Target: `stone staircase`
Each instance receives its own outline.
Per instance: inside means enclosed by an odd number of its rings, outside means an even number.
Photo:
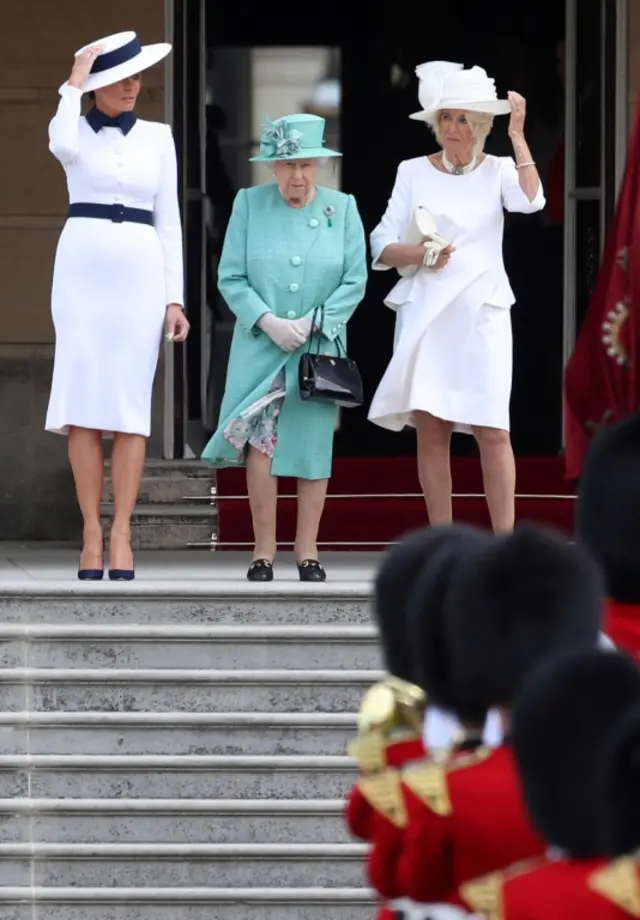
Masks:
[[[342,822],[343,797],[353,777],[353,765],[344,754],[362,692],[379,674],[378,653],[369,617],[366,586],[356,593],[339,586],[271,585],[255,593],[251,585],[180,596],[136,583],[127,589],[112,585],[5,593],[0,596],[0,639],[2,646],[0,737],[0,917],[7,920],[370,920],[373,911],[362,868],[363,848],[349,839]]]
[[[212,490],[214,483],[214,473],[197,460],[170,460],[148,459],[146,463],[137,507],[132,520],[132,542],[135,550],[154,549],[185,549],[212,546],[217,524],[215,499]],[[102,514],[106,535],[113,510],[110,474],[108,470]]]

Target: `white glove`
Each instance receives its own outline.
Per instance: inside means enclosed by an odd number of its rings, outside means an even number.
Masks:
[[[274,343],[285,352],[291,352],[302,346],[308,340],[309,332],[305,336],[304,328],[304,320],[290,320],[277,317],[271,313],[266,313],[258,320],[257,324],[262,331],[271,338]]]

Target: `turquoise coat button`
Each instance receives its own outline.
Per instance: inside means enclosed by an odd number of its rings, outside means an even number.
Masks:
[[[299,286],[297,283],[293,283],[289,285],[289,291],[293,293],[295,293],[299,291]]]
[[[309,221],[309,225],[312,229],[318,227],[319,223],[318,219],[312,217]]]

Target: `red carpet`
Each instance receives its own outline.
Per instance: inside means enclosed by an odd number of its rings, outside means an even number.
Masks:
[[[380,550],[408,531],[424,525],[428,520],[417,477],[415,458],[336,458],[319,539],[323,549],[346,550]],[[570,535],[573,531],[574,504],[572,487],[564,480],[564,464],[562,458],[521,458],[517,461],[518,475],[516,508],[518,521],[529,520],[555,527]],[[219,535],[220,548],[232,549],[252,544],[251,517],[247,498],[244,469],[225,469],[217,472]],[[476,458],[457,458],[453,460],[454,515],[456,519],[489,528],[489,519],[483,494],[480,464]],[[284,547],[293,543],[295,529],[296,509],[294,480],[281,479],[278,513],[278,541]]]

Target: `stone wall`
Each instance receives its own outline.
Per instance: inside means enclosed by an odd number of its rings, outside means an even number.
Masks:
[[[66,440],[42,432],[52,364],[53,330],[50,317],[49,296],[54,252],[67,204],[64,173],[47,149],[47,126],[57,104],[59,86],[67,78],[75,50],[87,42],[125,28],[137,30],[145,43],[164,39],[165,28],[164,0],[108,0],[2,0],[2,28],[0,32],[0,274],[4,298],[0,328],[0,420],[3,428],[0,443],[0,539],[61,539],[77,537],[79,522],[66,460]],[[162,120],[164,111],[164,72],[161,66],[147,73],[140,106],[142,116]],[[156,443],[161,440],[160,419],[155,419]],[[161,391],[155,400],[161,412]]]

